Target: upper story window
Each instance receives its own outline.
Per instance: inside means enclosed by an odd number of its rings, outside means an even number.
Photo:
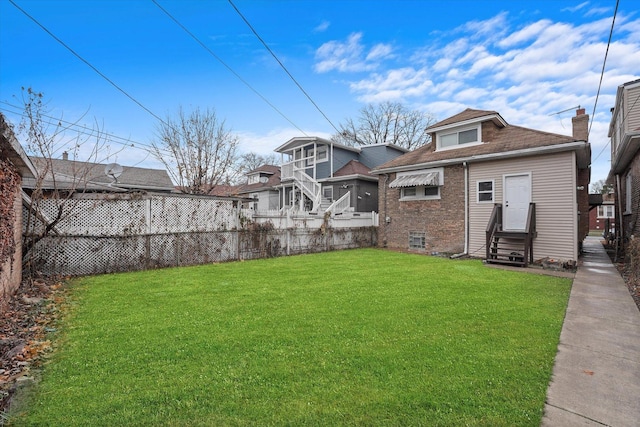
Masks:
[[[328,160],[327,149],[327,145],[320,145],[315,148],[312,147],[305,150],[306,166],[312,166],[316,163],[324,162]]]
[[[253,174],[248,176],[248,184],[255,184],[260,182],[260,175],[258,174]]]
[[[614,218],[615,214],[614,213],[614,206],[612,205],[600,205],[599,207],[598,205],[597,217],[600,218]]]
[[[480,143],[480,125],[475,126],[470,128],[468,127],[443,131],[437,134],[437,150],[444,149],[457,148],[462,145]]]

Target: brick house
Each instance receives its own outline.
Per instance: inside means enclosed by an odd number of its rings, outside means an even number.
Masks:
[[[626,241],[632,236],[638,236],[640,231],[640,112],[640,79],[628,82],[618,87],[615,106],[612,110],[612,116],[609,129],[609,136],[611,140],[611,168],[607,181],[614,185],[616,198],[616,217],[617,223],[616,229],[621,237],[620,242]]]
[[[31,178],[35,176],[36,172],[34,167],[14,135],[13,131],[5,120],[4,116],[0,113],[0,209],[1,213],[0,234],[0,312],[4,309],[3,305],[17,289],[21,281],[22,275],[22,194],[21,187],[23,178]]]
[[[510,125],[496,111],[466,110],[429,127],[432,143],[378,166],[371,172],[380,176],[379,185],[380,222],[378,241],[381,246],[396,249],[429,253],[463,254],[485,258],[490,262],[526,265],[535,259],[550,258],[574,263],[578,258],[581,242],[588,233],[588,190],[591,154],[588,142],[588,116],[581,108],[573,119],[573,136],[566,136]]]

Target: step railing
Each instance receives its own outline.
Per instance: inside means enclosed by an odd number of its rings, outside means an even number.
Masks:
[[[496,232],[500,230],[502,225],[502,204],[494,204],[490,219],[486,229],[486,245],[485,243],[486,251],[486,260],[491,260],[491,245],[494,238]]]
[[[321,202],[321,185],[314,179],[303,171],[301,170],[294,170],[293,177],[296,183],[301,189],[306,196],[313,202],[312,211],[317,211],[318,208]]]
[[[348,192],[332,203],[325,211],[334,214],[342,213],[351,207],[350,200],[350,191],[346,191]]]

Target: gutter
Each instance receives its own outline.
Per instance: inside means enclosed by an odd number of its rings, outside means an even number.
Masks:
[[[499,160],[534,155],[556,153],[568,151],[575,151],[580,148],[588,146],[588,142],[584,141],[575,141],[575,142],[559,144],[548,146],[524,149],[506,152],[493,153],[449,159],[439,160],[417,164],[399,166],[381,169],[374,169],[369,173],[374,174],[390,173],[414,170],[420,168],[427,168],[440,167],[464,163],[469,163],[492,160]]]

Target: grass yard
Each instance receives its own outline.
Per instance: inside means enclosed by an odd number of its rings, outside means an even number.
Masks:
[[[539,426],[571,284],[571,280],[488,268],[475,260],[453,260],[373,249],[363,249],[193,267],[88,277],[73,282],[72,306],[59,334],[57,350],[44,368],[41,382],[25,406],[12,416],[11,425],[94,426],[399,425]]]

